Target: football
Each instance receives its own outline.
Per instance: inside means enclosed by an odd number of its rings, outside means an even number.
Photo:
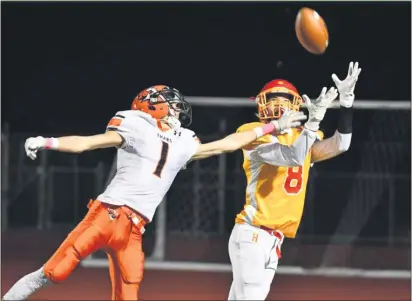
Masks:
[[[300,9],[296,17],[295,25],[295,29],[296,35],[301,45],[308,51],[313,54],[319,55],[324,53],[328,47],[329,41],[329,35],[326,24],[323,19],[315,10],[306,7]]]

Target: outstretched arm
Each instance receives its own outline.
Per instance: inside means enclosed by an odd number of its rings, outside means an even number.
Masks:
[[[274,120],[269,123],[249,131],[241,132],[232,134],[220,140],[209,143],[199,145],[197,151],[191,159],[192,160],[202,159],[228,152],[233,152],[249,144],[255,140],[269,133],[279,133],[284,130],[287,129],[300,126],[302,120],[306,120],[306,116],[301,112],[290,111],[286,113],[278,120]]]
[[[27,156],[34,160],[37,156],[37,152],[44,149],[56,150],[56,151],[72,153],[79,153],[101,148],[116,147],[123,147],[135,144],[136,134],[136,129],[143,127],[140,122],[141,120],[134,112],[133,114],[126,112],[117,112],[115,116],[110,120],[106,128],[106,132],[102,134],[87,136],[68,136],[56,138],[34,137],[26,139],[25,148]]]
[[[67,136],[56,138],[45,138],[40,136],[33,138],[26,139],[25,147],[26,153],[31,159],[35,159],[37,156],[37,151],[45,149],[56,150],[56,151],[72,153],[79,153],[95,149],[113,147],[120,147],[123,143],[123,138],[118,132],[112,131],[105,132],[107,133],[89,136]]]
[[[195,154],[190,161],[208,158],[212,156],[235,151],[250,143],[260,137],[256,131],[252,130],[245,132],[232,134],[222,139],[212,142],[203,144],[199,144],[198,148]]]
[[[79,153],[96,149],[112,147],[120,147],[123,142],[123,138],[118,132],[114,131],[107,131],[106,133],[89,136],[67,136],[56,138],[46,138],[46,147],[54,150],[62,152]]]
[[[352,107],[349,108],[341,107],[338,127],[333,136],[324,140],[315,142],[312,148],[312,152],[311,161],[313,163],[323,161],[337,156],[345,152],[349,149],[351,143],[352,133],[352,127],[353,111]]]
[[[353,103],[355,98],[354,91],[358,77],[361,71],[357,62],[354,65],[352,61],[349,65],[347,77],[342,81],[334,74],[331,76],[340,94],[340,114],[338,128],[334,135],[331,137],[322,141],[317,142],[313,145],[311,162],[318,162],[332,158],[341,154],[349,149],[351,141],[352,133]]]

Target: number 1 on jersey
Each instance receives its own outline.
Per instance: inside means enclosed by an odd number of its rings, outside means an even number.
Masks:
[[[163,141],[162,142],[162,146],[161,151],[160,158],[158,162],[155,171],[154,170],[153,174],[159,177],[160,179],[162,171],[167,160],[168,153],[169,149],[169,144]]]

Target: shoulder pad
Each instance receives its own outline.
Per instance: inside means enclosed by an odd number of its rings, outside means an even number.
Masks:
[[[257,127],[265,125],[263,123],[257,122],[250,122],[252,123],[248,123],[241,126],[237,129],[237,132],[243,132],[247,131],[252,130]]]
[[[182,136],[187,137],[191,139],[194,138],[192,139],[198,140],[197,136],[194,131],[191,130],[186,128],[181,127],[178,131],[180,131],[182,134]]]
[[[157,121],[150,115],[141,111],[137,110],[129,110],[125,111],[120,111],[116,113],[116,115],[120,114],[126,118],[140,119],[144,120],[149,123],[155,125],[153,126],[157,126]]]
[[[317,139],[319,140],[323,140],[324,138],[324,133],[320,130],[319,129],[316,133]],[[304,129],[303,125],[302,127],[294,128],[293,130],[294,134],[300,134]]]
[[[264,144],[272,142],[272,136],[268,134],[259,138],[243,148],[243,149],[247,150],[251,150],[262,144]],[[252,130],[257,127],[265,125],[263,123],[259,122],[251,122],[253,123],[248,123],[243,125],[238,128],[237,133],[244,132]]]

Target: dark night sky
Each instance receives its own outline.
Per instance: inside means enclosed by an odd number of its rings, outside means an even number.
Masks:
[[[264,83],[274,78],[283,77],[293,82],[301,93],[317,96],[322,86],[333,84],[329,76],[334,72],[343,77],[351,60],[359,60],[363,71],[355,93],[359,99],[378,99],[409,100],[411,87],[410,67],[411,61],[410,3],[323,3],[309,2],[324,18],[330,31],[330,45],[325,55],[317,56],[308,53],[299,45],[294,32],[294,20],[301,3],[157,3],[128,2],[122,3],[42,3],[2,2],[2,121],[10,123],[13,131],[32,131],[35,121],[37,131],[79,130],[73,122],[91,131],[102,129],[113,112],[128,108],[133,97],[142,89],[150,85],[162,83],[178,88],[184,95],[199,96],[230,96],[247,97],[258,92]],[[283,61],[283,67],[277,68],[277,61]],[[197,108],[194,115],[201,116]]]

